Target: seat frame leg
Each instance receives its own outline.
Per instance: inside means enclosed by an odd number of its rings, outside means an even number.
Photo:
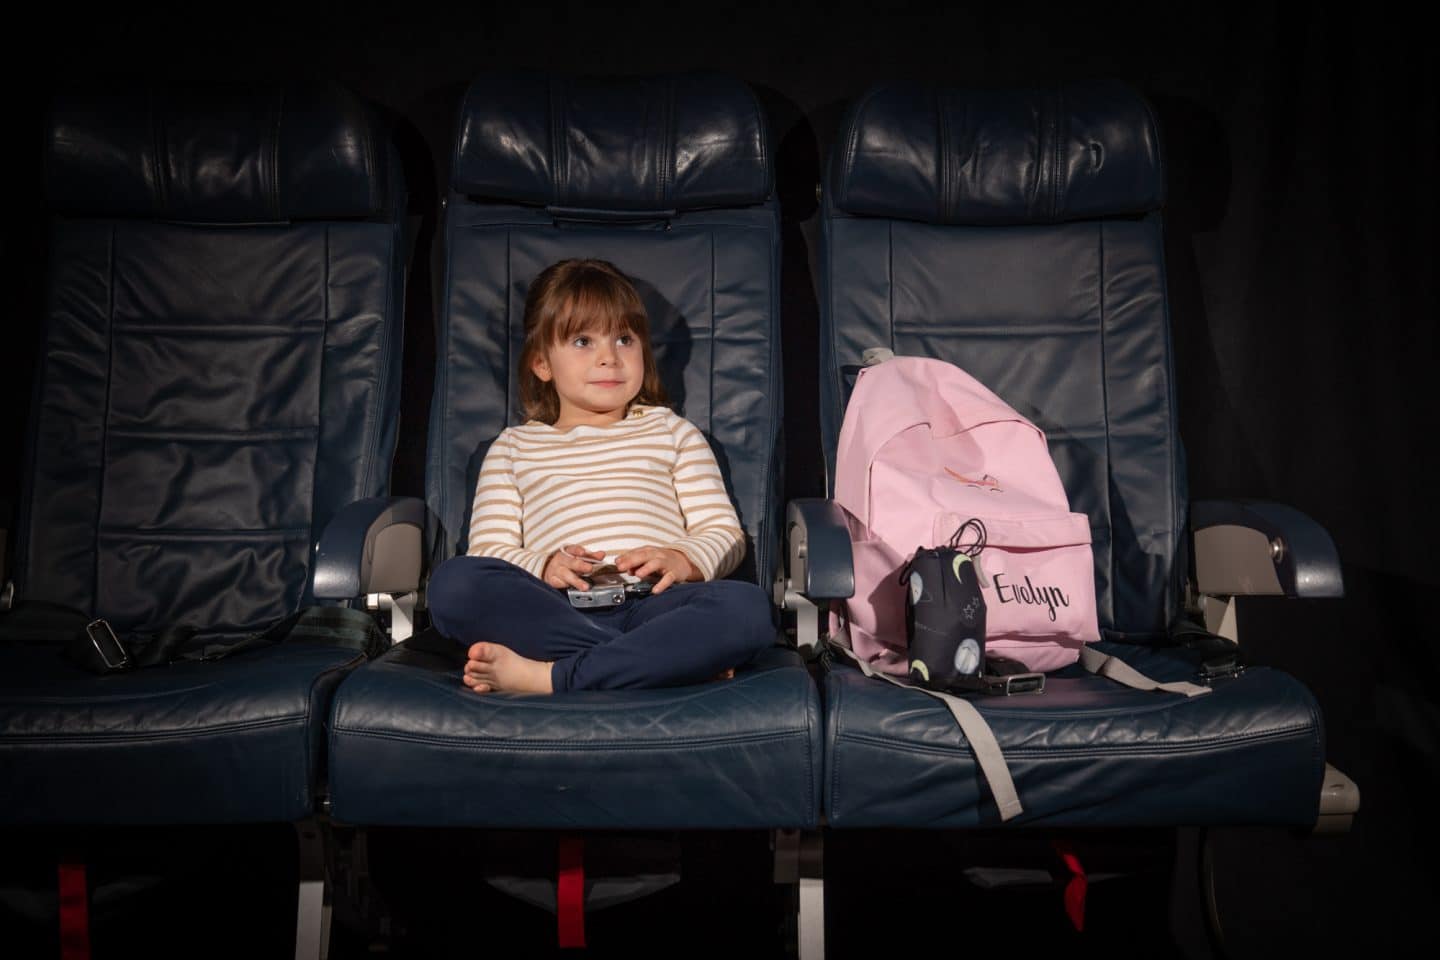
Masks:
[[[825,920],[823,874],[823,843],[821,832],[779,829],[774,832],[772,841],[775,858],[775,883],[797,885],[796,914],[796,938],[794,953],[801,960],[822,960],[825,954]]]
[[[331,892],[327,870],[327,825],[318,818],[310,818],[295,824],[299,855],[298,899],[296,921],[295,960],[325,960],[328,956],[331,914]]]

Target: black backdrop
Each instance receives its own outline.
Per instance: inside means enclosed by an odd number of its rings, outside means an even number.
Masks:
[[[1437,84],[1430,34],[1416,22],[1365,4],[1338,11],[1308,4],[1098,10],[1094,4],[899,4],[849,7],[567,4],[518,3],[440,13],[409,8],[187,7],[166,11],[119,10],[99,20],[77,12],[32,11],[32,27],[6,31],[4,174],[6,214],[0,234],[5,313],[0,323],[0,499],[9,510],[18,496],[22,440],[43,299],[44,223],[39,164],[44,101],[56,84],[142,75],[245,81],[301,68],[329,75],[382,105],[396,125],[417,211],[432,233],[456,103],[467,79],[483,70],[523,67],[599,75],[713,68],[749,81],[768,109],[778,150],[778,185],[785,216],[784,298],[789,494],[821,494],[816,411],[816,182],[846,101],[877,79],[909,78],[991,86],[1113,76],[1132,82],[1157,105],[1171,165],[1167,242],[1181,411],[1193,495],[1281,499],[1304,510],[1331,531],[1344,562],[1346,599],[1307,604],[1252,599],[1241,608],[1241,632],[1252,660],[1283,665],[1315,689],[1326,714],[1329,759],[1360,782],[1364,807],[1351,835],[1302,841],[1236,831],[1219,851],[1234,893],[1231,909],[1256,931],[1292,929],[1308,914],[1321,940],[1365,926],[1384,940],[1423,923],[1434,899],[1439,845],[1427,819],[1440,788],[1440,659],[1430,610],[1440,578],[1440,519],[1429,484],[1437,466],[1429,413],[1436,360]],[[409,296],[403,432],[393,480],[396,493],[420,493],[432,352],[430,242],[422,235]]]

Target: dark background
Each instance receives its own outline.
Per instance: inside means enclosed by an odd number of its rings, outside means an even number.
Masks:
[[[789,495],[823,494],[817,423],[816,183],[846,102],[880,79],[929,79],[959,86],[1026,85],[1095,77],[1118,77],[1138,87],[1157,107],[1170,165],[1167,250],[1181,418],[1193,497],[1240,496],[1288,501],[1331,531],[1343,562],[1347,598],[1309,603],[1250,599],[1241,608],[1241,638],[1252,661],[1285,666],[1315,690],[1326,716],[1328,758],[1360,784],[1363,809],[1350,835],[1303,839],[1236,830],[1219,837],[1219,862],[1235,936],[1258,945],[1308,926],[1315,943],[1363,930],[1385,943],[1422,926],[1434,907],[1440,846],[1429,820],[1440,785],[1440,668],[1432,610],[1439,577],[1440,513],[1432,503],[1436,359],[1437,87],[1432,34],[1417,21],[1374,5],[1259,4],[1098,8],[1095,4],[647,5],[517,3],[432,12],[416,8],[189,6],[104,16],[38,11],[31,28],[6,31],[4,177],[7,211],[0,232],[0,336],[0,501],[14,507],[43,298],[45,218],[40,173],[44,102],[57,84],[147,76],[259,81],[300,68],[327,74],[381,105],[394,123],[423,229],[408,301],[404,413],[394,492],[420,493],[433,346],[429,262],[456,103],[466,81],[480,71],[523,67],[599,75],[704,69],[732,73],[755,87],[771,118],[785,222],[784,306]]]

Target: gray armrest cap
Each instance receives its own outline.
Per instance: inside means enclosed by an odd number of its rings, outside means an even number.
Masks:
[[[371,498],[346,505],[327,525],[317,545],[312,577],[313,595],[319,599],[348,599],[372,593],[407,593],[418,589],[424,572],[424,532],[426,528],[426,507],[422,499],[404,498]]]
[[[1191,526],[1195,536],[1196,580],[1200,592],[1215,595],[1282,595],[1299,598],[1330,598],[1344,596],[1343,583],[1337,550],[1328,533],[1317,522],[1292,507],[1273,502],[1205,500],[1191,503]]]

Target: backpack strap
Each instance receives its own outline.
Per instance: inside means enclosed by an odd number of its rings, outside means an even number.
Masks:
[[[832,641],[829,645],[856,663],[867,677],[877,677],[895,685],[922,693],[943,702],[962,731],[990,787],[1003,823],[1023,812],[1013,780],[999,745],[989,724],[975,707],[967,700],[950,694],[913,685],[873,669],[866,661],[855,656],[849,648]]]

